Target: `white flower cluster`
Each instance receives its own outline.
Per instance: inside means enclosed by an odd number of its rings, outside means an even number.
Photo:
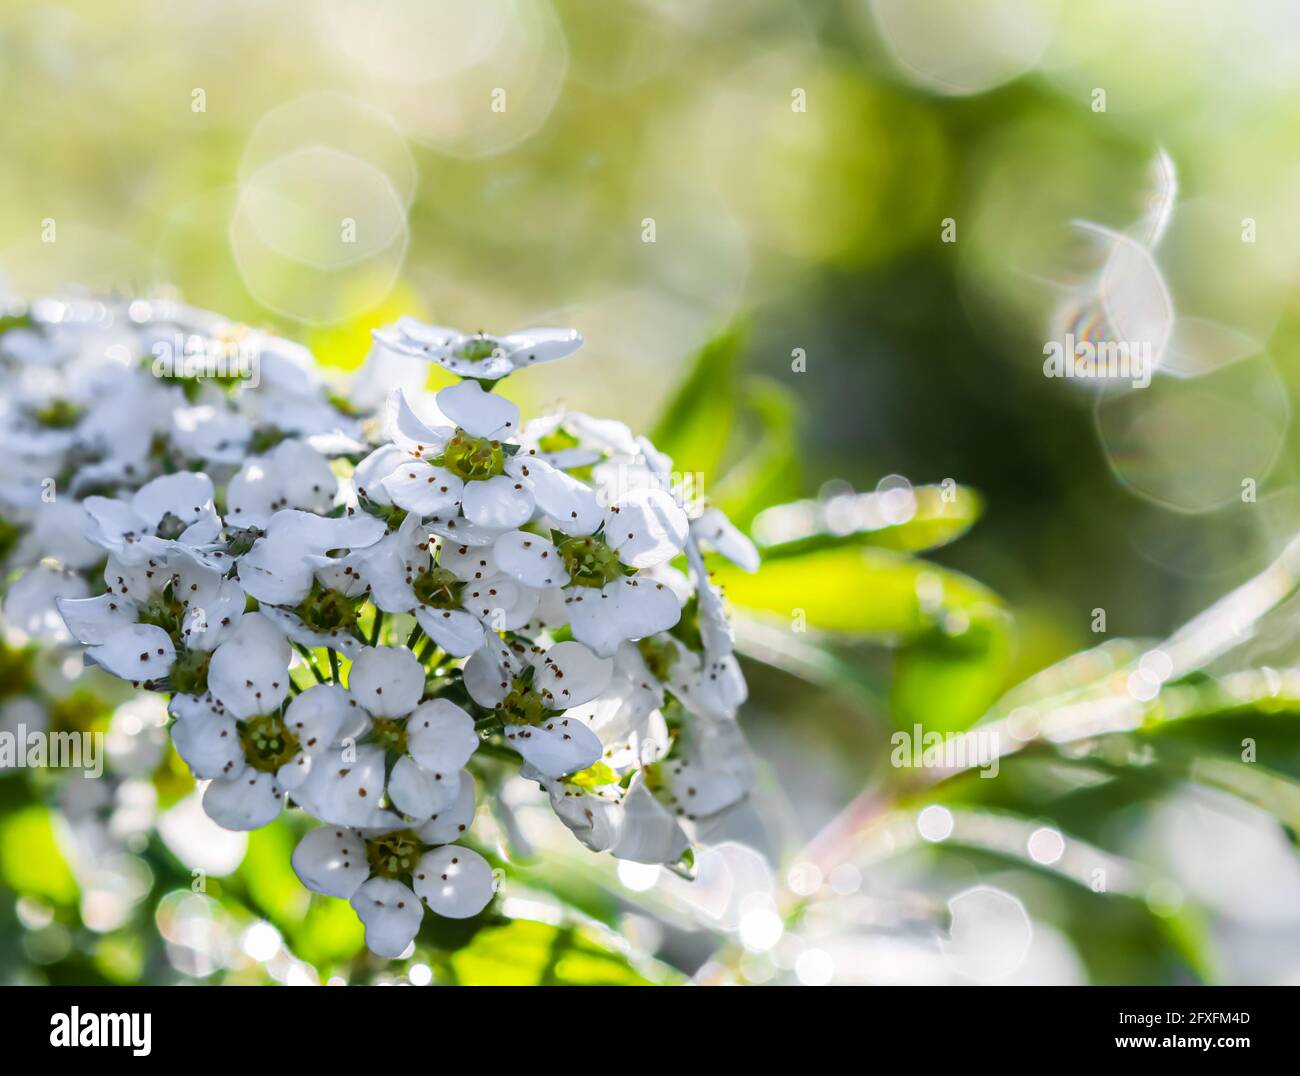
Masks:
[[[621,423],[569,412],[523,423],[517,407],[492,389],[514,370],[568,356],[582,341],[575,331],[542,329],[500,337],[470,336],[406,319],[376,334],[377,346],[346,396],[332,394],[307,349],[171,303],[46,300],[0,322],[0,438],[11,466],[0,482],[0,557],[11,576],[5,618],[31,635],[66,630],[110,674],[170,697],[172,744],[205,787],[203,807],[223,827],[248,830],[270,823],[288,804],[321,821],[293,852],[293,868],[311,890],[351,901],[374,953],[395,958],[411,944],[425,913],[470,917],[489,904],[497,886],[487,858],[466,845],[479,787],[491,797],[515,771],[544,788],[557,815],[590,850],[679,868],[690,861],[691,827],[741,802],[751,781],[748,758],[735,718],[746,695],[720,593],[708,581],[702,546],[753,570],[756,550],[714,507],[679,504],[668,459]],[[424,372],[434,362],[461,379],[432,397],[388,387],[395,365]]]

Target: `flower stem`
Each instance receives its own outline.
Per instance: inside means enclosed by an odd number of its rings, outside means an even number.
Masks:
[[[324,683],[325,679],[317,666],[314,658],[310,651],[303,645],[294,643],[294,646],[302,656],[307,666],[310,670],[318,683]]]

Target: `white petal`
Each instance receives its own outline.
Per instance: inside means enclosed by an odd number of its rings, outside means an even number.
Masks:
[[[621,834],[623,822],[623,808],[617,800],[605,798],[563,781],[552,781],[547,789],[554,812],[574,834],[583,845],[596,853],[612,848]]]
[[[463,610],[445,610],[419,605],[415,610],[416,619],[426,635],[448,654],[454,657],[467,657],[482,647],[484,642],[484,631],[482,623],[474,616]]]
[[[752,785],[753,773],[747,746],[738,726],[731,720],[696,723],[691,729],[691,740],[685,752],[678,757],[677,751],[662,767],[665,784],[677,807],[690,819],[704,818],[718,813],[742,800]]]
[[[576,330],[561,328],[534,328],[512,333],[502,339],[502,343],[509,351],[510,359],[516,368],[558,360],[576,351],[583,344],[583,338]]]
[[[640,779],[634,781],[623,801],[624,825],[619,839],[611,853],[617,858],[645,863],[670,864],[678,862],[689,847],[689,841],[684,832],[666,808],[655,799]]]
[[[471,698],[478,704],[487,708],[493,708],[499,705],[509,691],[511,679],[521,670],[521,663],[504,643],[494,637],[487,644],[470,656],[463,670],[464,685]]]
[[[608,587],[600,589],[592,587],[575,586],[565,589],[564,613],[575,639],[587,645],[596,655],[610,657],[627,637],[618,616],[617,601],[613,599],[615,592]]]
[[[132,506],[136,514],[142,518],[151,531],[156,531],[164,516],[169,514],[186,523],[191,523],[212,509],[214,491],[211,479],[206,474],[191,472],[180,472],[159,477],[147,482],[132,497]]]
[[[331,826],[322,826],[307,833],[294,849],[291,862],[294,871],[305,886],[315,892],[342,899],[349,899],[369,876],[369,868],[364,841],[361,835],[348,828]]]
[[[412,459],[403,463],[382,481],[382,485],[393,503],[409,511],[418,513],[422,516],[431,516],[453,511],[461,501],[464,484],[460,478],[444,468],[433,466],[421,460]]]
[[[267,537],[276,540],[278,546],[287,549],[296,548],[300,552],[322,554],[335,549],[354,549],[365,548],[378,542],[387,532],[387,526],[383,521],[362,512],[333,518],[295,510],[286,510],[274,514],[267,528]]]
[[[455,541],[445,541],[440,549],[438,561],[439,566],[453,572],[460,580],[468,582],[485,579],[497,574],[499,570],[491,548],[456,543]]]
[[[327,512],[332,505],[339,484],[327,459],[305,442],[297,440],[286,440],[277,445],[271,454],[279,477],[282,495],[291,506],[321,513]]]
[[[391,502],[381,481],[395,470],[410,457],[394,444],[385,444],[372,452],[357,464],[352,476],[353,487],[357,494],[377,504],[388,506]]]
[[[444,774],[461,769],[478,747],[479,741],[473,718],[463,709],[446,699],[436,699],[419,706],[411,715],[406,726],[408,751],[423,768],[431,772]]]
[[[629,639],[639,639],[674,627],[680,619],[681,609],[677,595],[665,584],[637,577],[618,579],[606,587],[604,592],[614,600],[623,637]]]
[[[460,770],[456,801],[434,814],[418,831],[420,838],[428,844],[448,844],[458,839],[472,824],[475,813],[475,790],[473,777],[465,770]]]
[[[475,438],[504,438],[513,435],[518,429],[520,416],[519,407],[498,394],[486,392],[476,380],[464,380],[438,391],[436,396],[438,407],[449,420]]]
[[[566,709],[582,705],[603,693],[610,685],[614,663],[612,659],[598,657],[580,641],[564,641],[553,646],[533,662],[539,668],[533,686],[547,698],[552,709]]]
[[[722,512],[715,508],[709,508],[690,525],[691,532],[701,541],[743,570],[751,573],[757,571],[760,563],[759,554],[753,542],[732,524]]]
[[[123,500],[92,495],[84,499],[83,506],[89,518],[87,536],[94,544],[117,554],[127,556],[133,561],[139,559],[133,554],[127,555],[126,546],[133,543],[148,531],[147,524],[131,506]]]
[[[417,705],[424,691],[425,671],[413,653],[404,647],[366,647],[361,650],[351,667],[348,686],[353,698],[371,714],[378,717],[400,717],[410,713]]]
[[[680,553],[685,544],[689,528],[689,518],[673,497],[662,489],[643,487],[630,492],[608,507],[605,517],[605,542],[618,551],[622,562],[634,568],[649,567],[670,559]]]
[[[493,548],[495,559],[502,572],[530,587],[563,586],[569,582],[569,575],[556,548],[549,540],[529,532],[512,531],[499,537]]]
[[[423,914],[422,906],[414,893],[400,882],[375,876],[362,884],[350,899],[350,903],[365,926],[366,947],[379,956],[390,959],[398,958],[411,943],[419,929]]]
[[[434,516],[427,521],[430,531],[456,544],[474,547],[487,547],[492,545],[501,534],[503,528],[487,527],[478,526],[457,513]]]
[[[245,768],[245,759],[235,720],[231,715],[210,705],[200,705],[178,717],[171,729],[171,737],[177,752],[190,768],[196,779],[212,779],[226,777],[239,773]]]
[[[396,815],[379,806],[385,786],[385,756],[382,748],[372,743],[354,747],[355,758],[331,748],[314,759],[307,780],[296,792],[294,797],[308,812],[329,823],[362,829],[395,828],[401,824]]]
[[[133,602],[113,594],[104,594],[93,598],[56,598],[55,603],[72,637],[83,644],[94,645],[102,644],[113,634],[124,627],[135,623],[136,607]]]
[[[462,501],[462,510],[466,518],[477,526],[502,530],[517,528],[527,522],[533,514],[535,503],[532,493],[520,483],[504,474],[484,481],[472,481],[465,485]]]
[[[231,779],[213,780],[203,795],[203,808],[210,818],[224,828],[237,831],[252,830],[268,824],[278,816],[283,807],[285,793],[272,774],[257,771],[246,766],[240,775]]]
[[[490,578],[467,585],[462,595],[462,602],[469,611],[483,620],[489,631],[509,631],[518,629],[528,622],[533,614],[544,591],[525,586],[503,574],[499,574]]]
[[[434,814],[452,805],[458,793],[459,770],[446,773],[437,773],[424,769],[412,757],[402,756],[394,765],[387,786],[388,796],[394,807],[415,824],[422,824]]]
[[[421,458],[432,458],[440,454],[453,431],[449,428],[433,428],[424,423],[411,408],[400,388],[390,395],[386,408],[384,425],[386,433],[406,455]]]
[[[445,917],[459,919],[474,916],[491,902],[494,892],[494,880],[491,867],[482,856],[470,849],[454,845],[447,845],[425,854],[413,873],[413,886],[430,910]]]
[[[250,613],[241,618],[233,635],[216,649],[209,665],[208,682],[211,693],[239,719],[271,712],[279,707],[289,690],[288,668],[292,650],[283,633],[261,613]]]
[[[556,777],[586,769],[600,759],[603,753],[601,741],[584,722],[576,717],[563,716],[548,719],[536,726],[520,725],[506,725],[503,731],[507,744],[519,753],[529,765],[545,776]]]
[[[599,590],[588,587],[571,587],[566,590],[566,612],[575,638],[589,646],[596,654],[605,657],[612,656],[621,641],[642,638],[673,627],[680,620],[681,608],[675,592],[665,584],[638,577],[618,579]]]
[[[417,514],[411,514],[404,519],[396,532],[388,535],[377,544],[358,554],[360,568],[369,584],[372,599],[378,607],[386,612],[406,612],[415,606],[416,599],[410,580],[414,571],[430,563],[427,548],[429,537]]]
[[[161,629],[155,626],[138,624],[127,627],[112,635],[102,644],[88,648],[88,655],[98,664],[115,675],[132,682],[149,682],[158,680],[166,675],[174,663],[175,653],[171,638]]]
[[[550,517],[567,534],[576,536],[591,534],[601,525],[603,512],[596,490],[540,458],[520,454],[506,463],[506,472],[527,482],[533,491],[537,506]]]
[[[348,692],[336,684],[316,684],[294,698],[285,711],[284,720],[286,726],[298,740],[303,751],[314,753],[334,744],[354,716],[354,708]]]

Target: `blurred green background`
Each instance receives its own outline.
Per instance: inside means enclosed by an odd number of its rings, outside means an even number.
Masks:
[[[1290,409],[1300,371],[1297,107],[1300,16],[1279,3],[823,0],[807,3],[351,0],[45,4],[6,0],[0,8],[0,273],[20,296],[70,284],[128,292],[172,286],[192,302],[309,342],[324,362],[348,370],[365,358],[371,328],[405,312],[468,329],[573,324],[588,340],[577,357],[514,380],[509,390],[530,407],[560,403],[658,430],[714,496],[763,538],[762,506],[858,491],[958,482],[964,493],[951,534],[881,538],[881,563],[831,548],[789,573],[734,580],[733,601],[785,617],[805,607],[827,675],[791,676],[792,659],[752,663],[748,726],[781,806],[763,827],[776,872],[855,794],[887,778],[890,729],[923,719],[939,727],[965,727],[1020,679],[1097,642],[1096,609],[1113,636],[1158,638],[1267,565],[1300,526]],[[1264,843],[1235,891],[1218,893],[1199,858],[1245,840],[1236,830],[1162,814],[1169,781],[1124,787],[1104,809],[1078,800],[1068,820],[1099,843],[1177,849],[1174,888],[1211,909],[1185,921],[1168,889],[1099,918],[1084,885],[1040,894],[1041,878],[999,883],[1030,908],[1038,932],[1024,974],[1046,980],[1140,981],[1300,976],[1300,918],[1277,907],[1242,911],[1245,892],[1300,892],[1291,846],[1255,817],[1239,823]],[[1257,346],[1227,377],[1152,389],[1151,401],[1110,428],[1098,393],[1041,374],[1055,276],[1069,273],[1068,223],[1083,218],[1122,230],[1142,214],[1158,146],[1179,169],[1179,204],[1159,257],[1177,312],[1243,332]],[[153,926],[141,920],[39,952],[48,909],[77,898],[42,843],[56,839],[39,808],[14,805],[3,825],[5,882],[31,904],[4,933],[11,978],[148,977],[207,973],[149,956]],[[968,882],[1011,870],[971,855],[949,865],[899,863],[884,891],[883,903],[844,914],[890,939],[864,955],[840,935],[823,953],[867,982],[964,976],[911,951],[911,923]],[[254,836],[233,888],[248,924],[265,916],[322,975],[357,946],[349,911],[282,908],[307,898],[289,872],[287,824]],[[690,974],[738,927],[733,908],[711,932],[667,905],[636,911],[583,881],[571,900],[647,953]],[[926,635],[915,612],[915,552],[958,536],[975,515],[979,523],[930,558],[975,621],[961,639]],[[1087,786],[1054,769],[1017,775],[1009,762],[992,806],[1035,816],[1060,794]],[[588,939],[522,920],[485,930],[550,932],[564,937],[480,939],[469,962],[550,946],[578,965]],[[743,943],[721,974],[818,982],[823,965]],[[152,842],[148,869],[178,887],[153,914],[159,926],[183,904],[190,876]],[[873,889],[858,873],[834,890],[848,902]],[[901,613],[890,602],[891,579],[908,593]],[[556,893],[559,867],[536,885]]]

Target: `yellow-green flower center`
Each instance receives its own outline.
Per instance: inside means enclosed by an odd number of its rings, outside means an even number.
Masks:
[[[439,567],[433,567],[415,577],[412,583],[412,587],[421,604],[439,609],[458,609],[461,604],[461,593],[464,585],[452,571]]]
[[[465,481],[482,481],[504,474],[505,453],[500,441],[473,437],[459,427],[448,443],[440,460],[434,462],[449,470]]]
[[[170,671],[169,676],[172,687],[177,693],[196,695],[201,694],[207,690],[208,673],[211,655],[208,651],[181,649],[177,654],[176,659]]]
[[[248,765],[261,772],[274,772],[297,755],[300,741],[288,729],[279,713],[256,716],[247,720],[240,725],[240,739]]]
[[[422,855],[423,847],[418,835],[408,829],[366,839],[366,855],[373,874],[390,879],[396,879],[410,873]]]
[[[75,426],[85,412],[80,408],[66,400],[54,400],[33,412],[34,420],[41,426],[54,429],[66,429]]]
[[[640,653],[652,675],[661,682],[667,682],[678,656],[677,648],[668,640],[648,636],[641,639],[637,644]]]
[[[603,587],[623,575],[622,566],[615,551],[601,539],[591,536],[565,538],[557,547],[573,584],[592,587]]]
[[[480,335],[467,340],[454,350],[453,354],[456,358],[467,361],[478,362],[491,357],[501,346],[498,340],[488,336]]]
[[[407,742],[406,724],[405,719],[377,718],[373,720],[371,733],[374,740],[388,752],[399,754],[405,754]]]
[[[357,623],[359,608],[365,598],[350,598],[339,593],[325,588],[316,581],[310,593],[297,608],[297,615],[310,630],[322,634],[328,634],[351,631]]]
[[[519,725],[537,725],[556,712],[548,707],[543,696],[532,687],[530,681],[522,677],[514,677],[511,688],[497,709],[504,724]]]

